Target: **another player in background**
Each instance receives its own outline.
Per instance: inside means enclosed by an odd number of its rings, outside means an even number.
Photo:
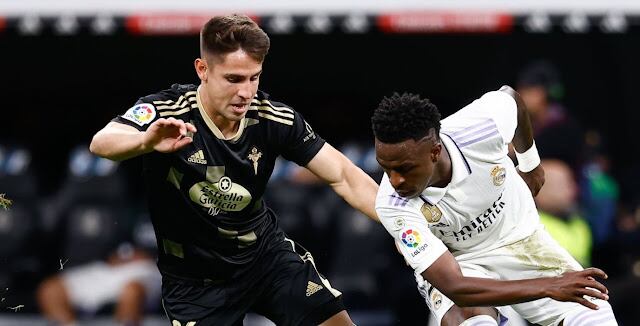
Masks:
[[[353,325],[343,306],[340,295],[316,269],[311,254],[288,238],[279,227],[275,213],[266,206],[262,199],[276,159],[280,155],[305,167],[327,183],[350,204],[376,221],[374,203],[377,186],[373,180],[315,133],[301,115],[285,104],[273,100],[258,88],[263,62],[270,45],[269,37],[248,17],[240,14],[212,18],[201,30],[201,57],[195,60],[195,68],[201,85],[174,85],[169,89],[142,98],[95,135],[90,147],[93,153],[114,160],[122,160],[142,155],[144,160],[143,172],[149,195],[149,207],[160,250],[158,265],[163,277],[163,304],[174,325],[241,325],[244,316],[249,310],[263,315],[280,325]]]
[[[533,199],[544,183],[544,175],[532,136],[530,121],[520,97],[512,88],[505,86],[499,90],[488,93],[442,121],[442,131],[439,110],[430,101],[411,94],[394,95],[381,101],[372,118],[377,160],[385,171],[376,200],[376,210],[381,221],[410,265],[414,268],[419,290],[441,325],[496,325],[503,322],[495,308],[465,306],[489,305],[496,306],[509,305],[530,322],[545,325],[617,325],[604,287],[592,277],[607,277],[600,269],[584,269],[549,236],[540,223]],[[507,155],[509,142],[515,146],[519,163],[517,169]],[[577,285],[585,287],[572,290],[566,288]]]

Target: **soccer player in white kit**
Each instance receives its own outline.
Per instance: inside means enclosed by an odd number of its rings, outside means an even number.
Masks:
[[[544,325],[617,325],[604,287],[592,277],[607,277],[601,270],[583,268],[549,236],[540,222],[533,199],[544,182],[544,175],[533,139],[529,117],[519,95],[511,87],[505,86],[499,90],[490,92],[440,122],[439,110],[428,100],[412,94],[396,94],[381,101],[372,118],[377,160],[385,171],[376,200],[376,210],[383,225],[394,238],[398,248],[414,271],[419,290],[440,325],[498,325],[506,322],[494,307],[509,305],[524,318],[533,323]],[[519,163],[516,168],[507,154],[510,142],[514,146]]]

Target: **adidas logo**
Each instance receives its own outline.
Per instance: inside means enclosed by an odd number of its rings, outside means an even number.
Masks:
[[[308,297],[314,294],[318,291],[324,288],[322,286],[311,281],[309,281],[307,287],[306,292],[306,296]]]
[[[192,154],[188,159],[189,162],[194,163],[203,164],[207,164],[207,162],[205,158],[202,150],[198,150],[198,151]]]

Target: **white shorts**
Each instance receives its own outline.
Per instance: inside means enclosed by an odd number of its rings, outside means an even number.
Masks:
[[[148,261],[135,261],[114,266],[108,264],[103,262],[96,262],[64,270],[61,277],[70,298],[72,305],[84,311],[91,312],[95,312],[107,303],[115,303],[123,289],[125,285],[133,281],[139,282],[144,286],[146,293],[147,304],[159,300],[161,288],[161,276],[154,262]]]
[[[473,277],[490,278],[500,280],[515,280],[557,276],[568,271],[578,271],[584,269],[577,261],[549,235],[542,225],[529,237],[510,245],[486,251],[461,254],[455,257],[459,264],[463,275]],[[568,315],[576,311],[590,309],[577,303],[571,302],[559,302],[549,298],[545,298],[518,304],[510,305],[518,314],[532,323],[543,325],[557,325]],[[420,274],[415,274],[419,291],[424,297],[429,308],[436,318],[439,326],[446,312],[454,305],[452,301],[424,280]],[[609,302],[592,298],[596,305],[610,307]]]

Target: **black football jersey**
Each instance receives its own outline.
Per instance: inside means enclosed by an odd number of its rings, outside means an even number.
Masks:
[[[224,278],[232,275],[283,237],[273,212],[265,206],[262,198],[276,160],[279,155],[304,167],[318,152],[324,143],[300,114],[284,104],[270,100],[266,93],[258,91],[235,136],[226,139],[204,111],[200,102],[196,85],[182,85],[174,84],[171,88],[142,98],[124,114],[116,117],[113,121],[129,125],[143,131],[157,119],[171,117],[192,123],[197,129],[191,144],[173,153],[152,152],[143,156],[143,174],[148,191],[150,213],[157,237],[160,255],[159,266],[161,271],[178,276],[216,278]]]

